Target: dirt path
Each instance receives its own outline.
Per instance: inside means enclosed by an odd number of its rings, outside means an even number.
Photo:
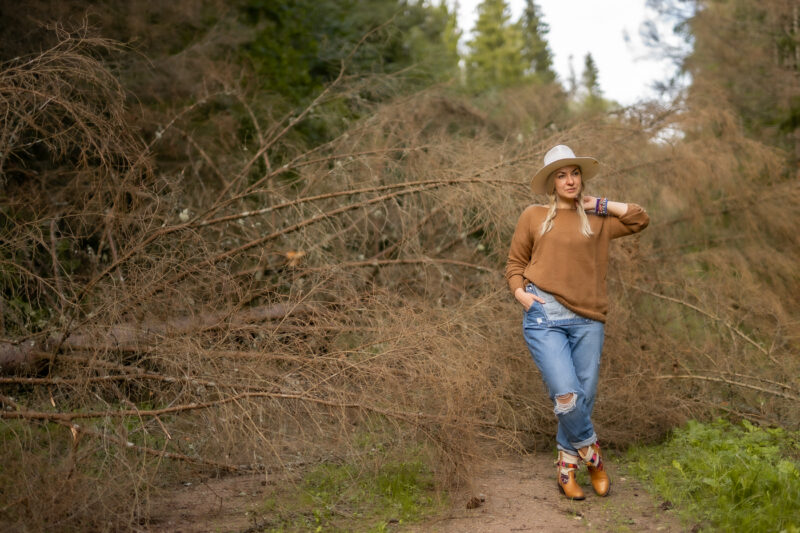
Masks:
[[[555,478],[555,468],[551,454],[540,453],[531,455],[500,458],[485,465],[477,477],[474,490],[484,495],[486,500],[476,509],[468,509],[462,505],[448,516],[425,524],[413,530],[418,532],[448,533],[478,532],[482,533],[587,531],[606,532],[669,532],[686,531],[671,511],[662,509],[669,506],[653,499],[635,480],[618,475],[613,460],[607,462],[607,468],[612,480],[612,491],[608,497],[601,498],[594,495],[587,479],[582,484],[587,495],[586,500],[573,502],[565,499],[557,490]]]
[[[587,480],[583,483],[588,499],[572,503],[561,496],[556,487],[552,454],[539,453],[525,456],[506,456],[488,461],[475,476],[474,492],[484,496],[484,501],[475,509],[466,509],[467,496],[454,498],[453,508],[448,515],[409,527],[390,526],[391,531],[407,531],[417,533],[465,533],[550,532],[581,531],[606,532],[675,532],[687,530],[663,503],[655,500],[635,480],[618,475],[614,456],[609,457],[607,468],[612,479],[612,493],[606,498],[595,497]],[[167,499],[158,501],[153,507],[153,518],[149,531],[182,533],[262,531],[253,524],[264,524],[268,517],[258,515],[258,509],[270,490],[264,477],[248,475],[209,480],[182,486]]]

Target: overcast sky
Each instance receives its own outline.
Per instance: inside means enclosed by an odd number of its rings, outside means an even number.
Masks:
[[[639,31],[642,22],[653,15],[645,7],[646,0],[535,0],[550,30],[546,37],[554,58],[554,67],[559,78],[565,86],[569,75],[570,54],[576,75],[580,79],[585,55],[590,51],[599,71],[600,86],[605,97],[626,105],[657,96],[650,88],[653,81],[664,80],[670,76],[672,68],[669,64],[647,58],[649,51],[643,44]],[[465,49],[477,17],[477,7],[481,0],[459,0],[458,23],[463,32],[461,44]],[[513,21],[518,20],[524,9],[525,0],[508,0]],[[450,6],[454,5],[455,0],[448,0]]]

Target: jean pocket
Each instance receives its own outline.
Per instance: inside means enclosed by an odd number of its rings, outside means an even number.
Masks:
[[[530,307],[525,311],[525,315],[531,317],[536,317],[545,318],[546,316],[544,311],[543,306],[539,301],[534,300]]]

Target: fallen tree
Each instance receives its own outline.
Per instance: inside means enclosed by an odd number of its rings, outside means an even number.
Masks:
[[[192,332],[217,328],[231,328],[254,325],[261,322],[286,318],[293,315],[307,315],[314,312],[313,307],[303,304],[278,304],[269,306],[260,306],[233,312],[210,312],[202,314],[171,319],[121,323],[105,328],[95,326],[80,328],[65,337],[52,335],[43,340],[27,340],[17,343],[0,340],[0,376],[14,374],[36,374],[48,363],[53,363],[59,353],[71,351],[90,351],[95,352],[118,351],[144,351],[156,344],[159,340],[171,335],[186,335]]]

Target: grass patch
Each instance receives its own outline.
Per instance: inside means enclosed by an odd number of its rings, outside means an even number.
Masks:
[[[368,465],[351,463],[318,465],[305,475],[302,481],[292,489],[270,495],[260,511],[274,517],[261,531],[272,533],[295,531],[361,531],[378,532],[390,530],[393,526],[418,521],[440,510],[445,503],[444,499],[435,489],[433,474],[420,453],[408,453],[403,459],[389,459],[384,451],[375,451],[383,457],[373,456],[377,461]]]
[[[720,420],[707,424],[691,421],[685,427],[675,430],[668,441],[658,446],[635,448],[629,452],[630,468],[632,473],[651,485],[660,496],[683,510],[685,519],[699,522],[702,530],[799,533],[800,529],[798,510],[800,503],[800,433],[786,431],[779,428],[761,428],[744,421],[739,426]]]

